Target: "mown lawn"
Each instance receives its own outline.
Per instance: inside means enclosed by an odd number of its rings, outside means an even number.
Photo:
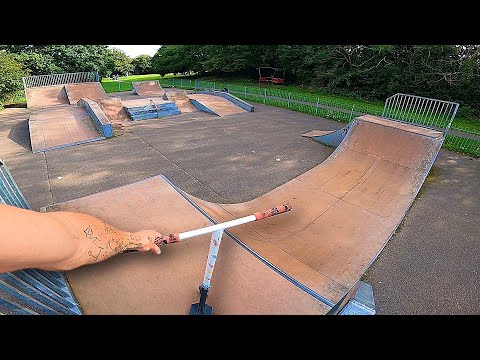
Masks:
[[[116,92],[132,91],[132,82],[141,81],[155,80],[159,80],[163,78],[167,78],[176,77],[172,74],[168,74],[163,77],[158,74],[149,74],[145,75],[134,75],[126,77],[121,77],[117,80],[109,79],[110,78],[105,78],[101,80],[102,86],[107,93]]]

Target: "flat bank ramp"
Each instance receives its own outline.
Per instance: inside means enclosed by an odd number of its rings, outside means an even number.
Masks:
[[[423,183],[443,141],[443,133],[369,116],[362,116],[353,121],[345,138],[328,159],[316,167],[257,199],[239,204],[219,204],[207,202],[186,194],[182,197],[179,190],[160,177],[52,206],[50,210],[78,211],[94,215],[123,229],[131,231],[152,227],[163,233],[185,231],[209,225],[206,215],[220,223],[287,202],[293,206],[293,211],[285,215],[229,229],[234,240],[224,234],[208,300],[216,314],[323,314],[333,311],[351,295],[360,278],[376,258],[403,218]],[[209,243],[208,235],[164,247],[161,257],[133,253],[118,256],[108,261],[68,272],[67,277],[85,313],[100,314],[144,313],[149,314],[187,314],[190,304],[198,301],[198,288],[203,274]]]
[[[69,104],[68,98],[65,90],[64,85],[55,85],[53,86],[47,86],[27,88],[25,89],[27,105],[27,108],[32,109],[40,109],[55,106]]]
[[[220,116],[223,116],[235,114],[246,113],[247,111],[229,100],[219,96],[204,94],[189,94],[189,98],[197,101],[204,105]]]
[[[78,83],[66,84],[65,87],[69,102],[72,105],[76,105],[78,101],[82,98],[87,98],[92,100],[97,99],[106,98],[107,96],[100,82],[86,82],[84,83]]]
[[[85,314],[188,314],[191,304],[198,302],[199,294],[198,288],[202,281],[211,236],[205,235],[200,237],[163,247],[160,257],[146,254],[132,253],[119,255],[104,262],[68,271],[66,275]],[[329,307],[309,295],[261,262],[228,237],[224,235],[220,250],[208,303],[213,306],[215,314],[319,314],[327,312]],[[93,215],[123,230],[133,231],[152,228],[164,233],[185,231],[210,225],[212,223],[174,189],[163,177],[159,176],[132,184],[49,207],[49,211],[58,210],[76,211]]]
[[[31,115],[29,119],[29,127],[32,150],[34,153],[56,149],[104,139],[102,135],[95,126],[90,116],[83,107],[77,106],[67,106],[60,107],[38,111],[37,113]]]

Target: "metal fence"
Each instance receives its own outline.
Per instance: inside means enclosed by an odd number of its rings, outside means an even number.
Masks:
[[[43,75],[24,77],[22,78],[24,89],[34,87],[58,85],[73,83],[94,82],[99,82],[99,77],[98,72],[85,72],[69,73],[57,74]]]
[[[382,117],[398,121],[410,123],[420,126],[434,129],[441,130],[446,134],[450,128],[459,106],[457,103],[417,96],[400,93],[398,93],[386,99]]]
[[[225,89],[239,98],[248,101],[284,108],[325,118],[348,123],[355,117],[367,114],[380,116],[401,122],[405,122],[442,131],[446,137],[443,145],[446,149],[480,157],[480,141],[476,139],[465,138],[460,136],[447,134],[458,110],[459,104],[457,103],[398,93],[388,98],[384,105],[367,104],[319,95],[295,93],[273,87],[260,87],[236,85],[220,82],[214,82],[185,79],[166,78],[160,80],[161,85],[194,90],[220,90]]]
[[[241,99],[273,106],[286,108],[292,110],[339,121],[348,123],[354,117],[366,114],[381,115],[382,111],[382,106],[372,106],[334,99],[324,96],[317,96],[309,94],[294,93],[279,89],[273,88],[265,88],[250,86],[234,85],[221,82],[214,82],[185,79],[166,78],[160,80],[161,85],[165,87],[171,86],[179,88],[201,90],[220,90],[225,89],[230,93]]]
[[[449,134],[447,134],[443,145],[446,149],[475,156],[476,157],[480,157],[480,141],[474,139],[461,137]]]
[[[65,314],[76,315],[81,314],[80,309],[71,292],[63,273],[54,271],[48,271],[33,269],[26,269],[13,272],[5,273],[0,273],[0,314],[26,315],[37,314]],[[0,203],[26,209],[30,208],[27,202],[16,184],[7,168],[0,158]]]

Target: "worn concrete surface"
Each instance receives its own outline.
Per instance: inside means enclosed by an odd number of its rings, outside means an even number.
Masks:
[[[233,203],[250,200],[273,189],[319,164],[334,150],[298,135],[311,130],[332,130],[340,128],[344,124],[286,110],[255,104],[255,113],[247,113],[221,118],[202,113],[183,114],[167,118],[129,124],[113,139],[32,155],[29,142],[27,117],[30,111],[26,109],[6,109],[0,113],[0,157],[4,159],[32,208],[38,209],[42,206],[91,194],[144,179],[154,175],[163,174],[188,193],[208,201]],[[478,271],[480,243],[479,198],[480,160],[442,150],[427,181],[401,227],[372,266],[365,279],[373,286],[379,314],[442,313],[451,314],[480,313],[480,286]]]

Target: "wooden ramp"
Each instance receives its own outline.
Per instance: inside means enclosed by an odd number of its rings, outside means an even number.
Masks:
[[[213,95],[203,94],[190,94],[189,98],[193,99],[199,102],[203,105],[210,109],[215,113],[220,116],[236,114],[248,112],[239,106],[228,100],[222,97]]]
[[[47,151],[80,144],[105,139],[96,127],[90,116],[83,107],[77,106],[67,106],[69,105],[43,110],[31,115],[29,119],[29,127],[32,150],[34,153]]]
[[[160,177],[151,178],[134,184],[52,206],[49,210],[79,211],[94,215],[123,229],[132,231],[147,228],[154,228],[163,233],[179,232],[209,225],[206,215],[220,222],[247,215],[289,201],[294,210],[286,215],[231,228],[231,234],[245,249],[226,235],[222,243],[208,299],[216,314],[324,314],[338,309],[335,305],[342,303],[351,295],[360,278],[376,258],[403,218],[423,183],[443,142],[443,133],[365,115],[354,120],[345,139],[325,162],[261,197],[241,204],[215,204],[186,195],[192,203],[186,201],[176,190]],[[166,246],[161,257],[138,254],[120,255],[106,262],[68,272],[67,276],[82,307],[88,314],[131,314],[136,313],[161,314],[187,314],[191,303],[198,301],[198,287],[202,278],[210,237],[205,236]]]
[[[46,86],[38,87],[26,88],[26,94],[27,108],[32,109],[40,109],[55,106],[68,104],[69,103],[67,95],[65,91],[64,85],[56,85],[52,86]]]
[[[107,96],[100,82],[86,82],[84,83],[76,83],[66,84],[65,87],[69,102],[72,105],[76,105],[78,101],[82,98],[87,98],[92,100],[97,99],[106,98]]]

